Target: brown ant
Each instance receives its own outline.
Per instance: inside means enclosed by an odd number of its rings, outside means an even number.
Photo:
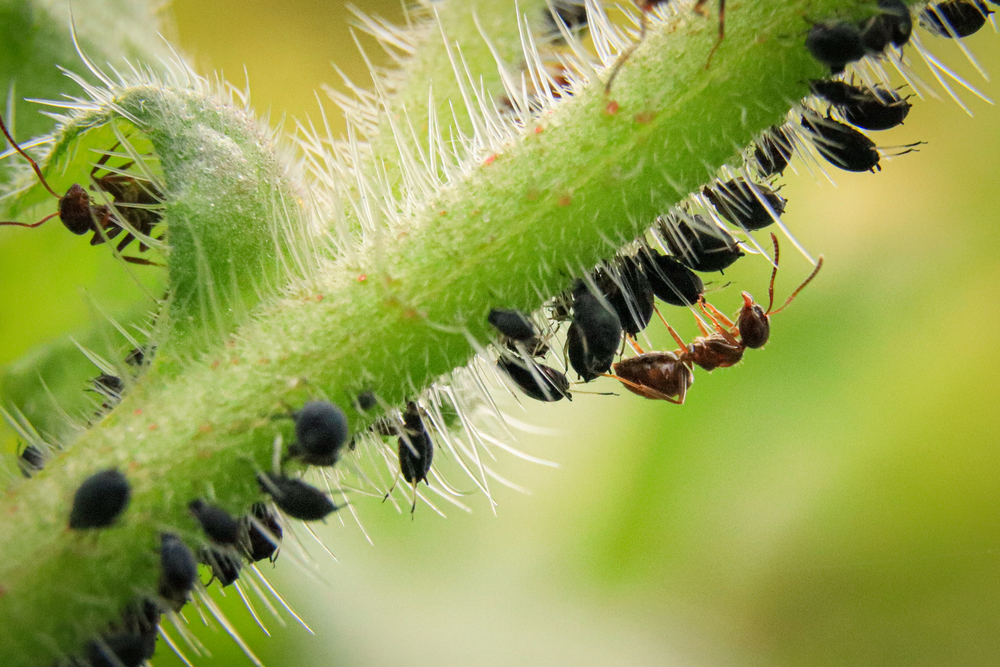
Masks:
[[[612,84],[620,69],[644,40],[646,35],[648,24],[648,14],[657,6],[671,1],[669,0],[634,0],[640,12],[640,35],[637,41],[620,54],[613,67],[605,88],[605,94],[610,94]],[[719,23],[718,39],[710,52],[704,69],[709,69],[712,58],[725,37],[725,0],[719,0],[719,7],[718,11]],[[693,8],[695,12],[702,16],[705,16],[704,6],[709,0],[698,0]]]
[[[774,309],[774,287],[780,255],[777,237],[771,233],[774,250],[774,261],[769,287],[769,304],[766,312],[748,292],[742,292],[744,303],[737,315],[735,323],[702,298],[698,302],[715,327],[715,332],[709,332],[699,320],[698,325],[703,335],[686,345],[677,332],[664,320],[664,324],[680,348],[672,352],[644,352],[630,337],[628,343],[639,355],[613,364],[615,375],[609,376],[618,380],[629,390],[646,398],[664,400],[677,404],[683,404],[688,389],[694,381],[693,365],[697,365],[707,371],[732,366],[741,361],[746,349],[759,349],[767,343],[770,331],[770,316],[781,312],[817,275],[823,264],[823,256],[819,257],[815,268],[802,284],[792,293],[780,308]]]
[[[141,184],[137,178],[117,172],[129,168],[134,162],[128,162],[116,171],[97,177],[95,173],[106,165],[111,153],[104,154],[96,164],[90,174],[95,186],[112,197],[115,206],[95,203],[83,186],[74,183],[61,198],[46,181],[37,163],[17,144],[0,117],[0,130],[16,151],[26,158],[42,184],[58,201],[58,211],[34,223],[4,221],[0,224],[36,228],[57,215],[69,231],[79,236],[92,231],[91,246],[98,245],[115,238],[124,230],[127,234],[116,247],[119,253],[135,239],[136,235],[149,236],[153,227],[161,220],[161,213],[154,208],[160,201],[160,194],[151,184]],[[123,256],[124,260],[135,264],[161,266],[149,260],[137,257]],[[140,241],[139,252],[147,250],[149,246]],[[129,224],[127,229],[122,218]]]

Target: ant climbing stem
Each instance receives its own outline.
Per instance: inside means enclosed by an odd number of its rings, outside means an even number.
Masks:
[[[634,0],[640,12],[640,34],[638,40],[621,53],[613,66],[604,90],[605,94],[609,95],[614,81],[623,65],[643,42],[647,33],[648,23],[648,15],[656,6],[672,1],[670,0]],[[706,70],[710,68],[712,59],[725,37],[725,0],[719,0],[719,7],[718,11],[719,25],[718,37],[708,56],[705,66]],[[705,16],[704,6],[709,0],[698,0],[693,9],[698,15]]]
[[[105,166],[112,154],[106,153],[98,160],[90,174],[94,186],[111,197],[110,204],[96,204],[85,188],[79,184],[73,184],[63,196],[58,195],[46,180],[38,164],[16,142],[0,117],[0,130],[14,149],[27,160],[44,188],[58,200],[58,211],[34,223],[2,221],[0,225],[36,228],[56,216],[72,234],[81,235],[94,232],[89,244],[97,245],[107,242],[122,233],[127,233],[114,250],[119,254],[139,236],[140,242],[139,253],[148,250],[147,245],[141,239],[149,236],[161,219],[161,213],[155,209],[161,198],[160,194],[151,184],[143,185],[137,178],[121,173],[135,163],[130,161],[114,170]],[[120,255],[124,261],[140,265],[159,266],[163,265],[144,258]],[[96,176],[97,171],[103,168],[109,172],[103,176]]]

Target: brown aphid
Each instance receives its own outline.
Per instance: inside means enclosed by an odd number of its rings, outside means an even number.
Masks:
[[[694,375],[689,365],[673,352],[643,352],[633,340],[629,343],[639,352],[638,356],[623,359],[613,365],[614,378],[620,381],[626,389],[636,394],[652,400],[663,400],[679,405],[684,403],[687,392],[694,381]]]
[[[126,232],[125,236],[116,247],[119,253],[135,240],[135,235],[126,229],[125,223],[141,235],[149,236],[153,228],[161,219],[161,214],[155,207],[160,203],[161,195],[151,184],[142,182],[137,178],[120,173],[112,172],[99,177],[95,174],[104,167],[110,155],[103,155],[90,173],[94,187],[108,194],[113,200],[115,207],[104,204],[96,204],[85,188],[78,184],[73,184],[63,196],[58,195],[46,181],[37,163],[17,144],[0,117],[0,130],[14,149],[28,161],[42,184],[58,201],[58,211],[34,223],[3,221],[0,225],[6,225],[36,228],[56,216],[72,234],[81,235],[92,232],[91,245],[99,245]],[[145,258],[122,256],[127,262],[144,265],[159,265]],[[130,161],[117,169],[124,170],[132,166]],[[139,252],[144,252],[148,247],[140,242]]]

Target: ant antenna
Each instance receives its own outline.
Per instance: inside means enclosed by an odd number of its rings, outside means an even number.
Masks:
[[[771,313],[774,301],[774,287],[776,276],[778,269],[780,252],[778,240],[775,234],[770,233],[774,249],[774,259],[772,273],[769,288],[769,305],[766,312]]]
[[[9,132],[1,116],[0,119],[0,129],[15,150],[23,156],[30,164],[44,186],[52,195],[58,199],[62,199],[49,185],[45,179],[38,165],[15,141]],[[19,224],[32,227],[36,226],[54,216],[49,216],[40,222],[33,225],[24,225],[24,223],[4,223],[7,224]]]
[[[820,255],[817,259],[817,264],[814,270],[798,288],[791,294],[783,305],[777,310],[769,314],[775,314],[779,312],[789,305],[792,301],[815,277],[822,267],[824,259],[823,255]]]

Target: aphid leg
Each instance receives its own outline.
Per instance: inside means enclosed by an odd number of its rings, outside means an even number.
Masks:
[[[412,484],[413,501],[411,508],[411,521],[414,515],[418,497],[417,494],[417,485],[419,480],[415,479]]]
[[[392,493],[398,481],[401,473],[397,473],[394,478],[393,484],[385,495],[383,500],[383,504]]]
[[[614,379],[624,384],[635,388],[649,395],[653,395],[654,398],[667,401],[671,403],[679,405],[683,404],[686,396],[686,390],[681,390],[678,399],[672,398],[648,386],[636,383],[616,375],[610,374],[601,374],[602,376]]]
[[[715,53],[725,38],[725,0],[719,0],[719,9],[718,13],[719,23],[719,30],[717,39],[709,55],[704,69],[709,69],[711,64],[712,59]],[[700,14],[704,15],[704,11],[702,7],[708,0],[698,0],[695,6],[694,10]]]
[[[791,303],[794,298],[815,278],[822,266],[825,258],[821,255],[817,259],[817,264],[814,270],[798,288],[792,293],[781,307],[768,314],[772,315],[780,312]]]
[[[122,259],[127,262],[134,264],[146,266],[153,266],[162,268],[166,268],[166,265],[143,258],[131,256],[127,256],[121,255]]]

